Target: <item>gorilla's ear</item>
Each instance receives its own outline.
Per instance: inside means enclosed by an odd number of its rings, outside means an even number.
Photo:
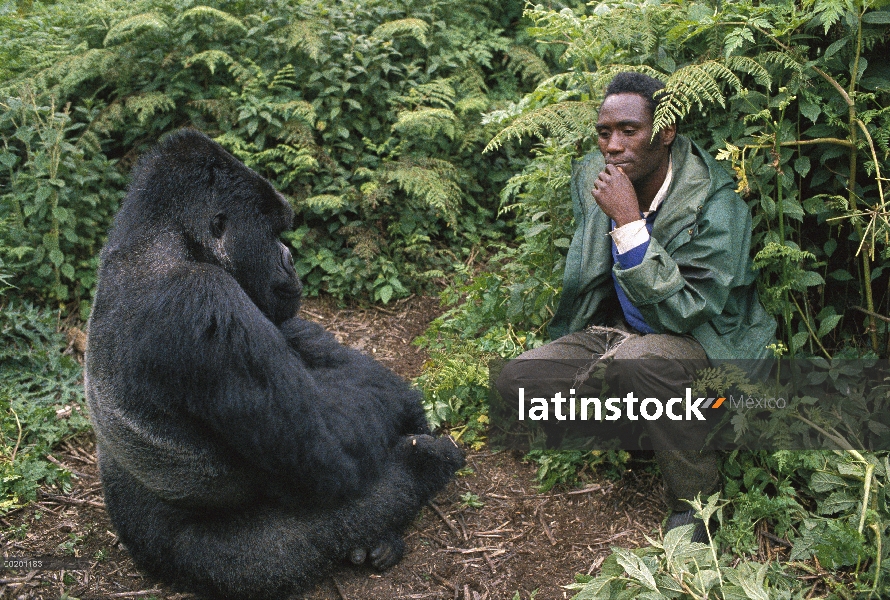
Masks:
[[[226,226],[227,218],[224,213],[218,213],[213,216],[210,222],[210,231],[213,236],[218,239],[221,238]]]

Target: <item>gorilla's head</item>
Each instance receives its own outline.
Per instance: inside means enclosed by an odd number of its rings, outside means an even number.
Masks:
[[[279,239],[282,233],[292,228],[294,213],[288,202],[266,180],[244,165],[207,136],[195,130],[183,129],[167,137],[136,166],[129,192],[119,215],[111,242],[133,238],[133,228],[140,234],[171,235],[182,244],[188,260],[219,266],[231,275],[265,315],[277,325],[293,316],[299,308],[302,285],[293,267],[290,251]]]

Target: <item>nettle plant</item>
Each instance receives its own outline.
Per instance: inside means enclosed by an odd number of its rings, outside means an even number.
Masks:
[[[0,217],[6,224],[0,231],[0,257],[15,276],[11,280],[21,293],[30,293],[63,303],[80,300],[83,311],[88,311],[90,292],[94,285],[100,239],[110,222],[121,196],[120,186],[123,178],[100,149],[97,138],[88,132],[72,117],[70,104],[60,108],[51,99],[40,99],[26,86],[15,96],[0,100]],[[78,112],[89,114],[91,110],[81,107]]]

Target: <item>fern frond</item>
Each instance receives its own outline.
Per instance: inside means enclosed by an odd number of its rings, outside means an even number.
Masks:
[[[106,35],[103,44],[106,47],[124,40],[134,34],[146,30],[162,31],[168,27],[166,21],[156,13],[150,12],[129,17],[118,22],[111,27]]]
[[[371,35],[377,38],[387,40],[403,36],[409,36],[414,38],[421,44],[426,47],[428,44],[426,34],[429,28],[429,24],[421,19],[413,18],[407,18],[384,23],[375,28]]]
[[[185,68],[190,68],[193,64],[202,63],[206,65],[212,74],[214,74],[217,63],[222,63],[227,66],[232,64],[236,61],[227,53],[220,50],[207,50],[193,55],[183,60],[182,63]]]
[[[521,77],[532,82],[536,85],[550,76],[550,70],[546,62],[528,47],[515,45],[510,47],[507,53],[508,61],[508,68]]]
[[[814,17],[816,21],[823,25],[826,35],[830,28],[841,19],[847,9],[847,2],[844,0],[815,0],[812,4]]]
[[[451,83],[452,78],[446,79],[438,78],[429,82],[412,87],[406,95],[400,95],[394,98],[391,102],[397,106],[408,106],[414,108],[418,108],[426,105],[438,106],[449,110],[454,105],[457,94]]]
[[[688,65],[679,69],[669,77],[663,90],[658,93],[659,104],[656,109],[653,127],[653,134],[680,120],[696,105],[701,110],[707,104],[718,104],[725,107],[725,98],[721,89],[720,81],[727,82],[738,94],[744,89],[738,76],[723,64],[713,61],[708,61],[700,64]]]
[[[725,61],[726,67],[733,71],[740,71],[748,74],[752,76],[757,84],[767,89],[771,88],[771,78],[766,68],[754,59],[746,56],[731,56]]]
[[[419,137],[432,138],[439,134],[443,134],[453,141],[456,133],[456,116],[451,110],[440,108],[432,108],[422,107],[412,111],[404,111],[399,113],[397,121],[392,126],[392,130],[406,135]]]
[[[59,89],[53,92],[65,94],[86,80],[101,76],[105,76],[115,67],[117,56],[115,51],[97,48],[87,50],[81,54],[75,54],[60,60],[37,74],[33,79],[33,84],[36,89],[47,89],[55,86]],[[11,80],[8,86],[0,86],[0,95],[11,95],[16,94],[21,82]]]
[[[173,99],[166,95],[160,92],[147,92],[147,93],[131,96],[125,99],[125,105],[128,110],[137,116],[138,121],[141,125],[145,125],[152,116],[157,112],[162,112],[174,109],[176,105]]]
[[[188,105],[193,106],[210,115],[221,123],[232,124],[237,117],[237,106],[230,98],[209,98],[207,99],[198,99],[189,101]]]
[[[218,24],[222,24],[234,29],[238,29],[245,33],[247,32],[247,27],[236,17],[224,11],[208,6],[196,6],[182,13],[176,20],[177,23],[182,22],[188,19],[205,19],[214,21]]]
[[[758,58],[761,62],[777,64],[786,69],[794,71],[800,74],[804,74],[805,68],[802,60],[799,60],[789,53],[777,51],[767,51],[759,55]]]
[[[597,103],[590,101],[567,101],[553,104],[521,114],[512,123],[497,134],[483,150],[483,153],[497,149],[504,143],[514,138],[520,141],[523,136],[543,137],[547,134],[559,138],[561,144],[580,140],[592,134],[597,118]]]
[[[344,196],[340,196],[329,194],[322,194],[309,197],[299,203],[309,208],[317,210],[325,210],[338,211],[345,207],[348,199]]]
[[[457,209],[461,200],[461,191],[457,181],[457,171],[453,164],[443,160],[427,157],[406,158],[387,165],[385,176],[387,182],[395,183],[410,196],[420,201],[446,219],[449,225],[455,225],[457,216]]]
[[[298,49],[303,51],[313,60],[317,60],[321,52],[324,48],[324,42],[316,33],[320,25],[313,21],[296,21],[288,27],[286,44],[289,49]]]
[[[268,86],[270,90],[278,88],[285,89],[291,89],[297,86],[296,71],[292,64],[287,64],[281,68],[276,72]]]
[[[308,102],[301,100],[293,100],[285,102],[272,104],[276,111],[287,120],[297,119],[311,125],[315,122],[316,114],[313,106]]]
[[[368,227],[347,225],[341,228],[339,232],[345,236],[345,240],[347,245],[352,247],[354,254],[366,261],[370,260],[381,252],[381,246],[384,241],[378,232]]]

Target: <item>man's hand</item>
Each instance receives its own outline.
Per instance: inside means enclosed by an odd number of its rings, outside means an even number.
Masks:
[[[641,219],[638,198],[631,182],[620,166],[610,164],[600,173],[591,192],[595,200],[605,214],[615,221],[617,227]]]

